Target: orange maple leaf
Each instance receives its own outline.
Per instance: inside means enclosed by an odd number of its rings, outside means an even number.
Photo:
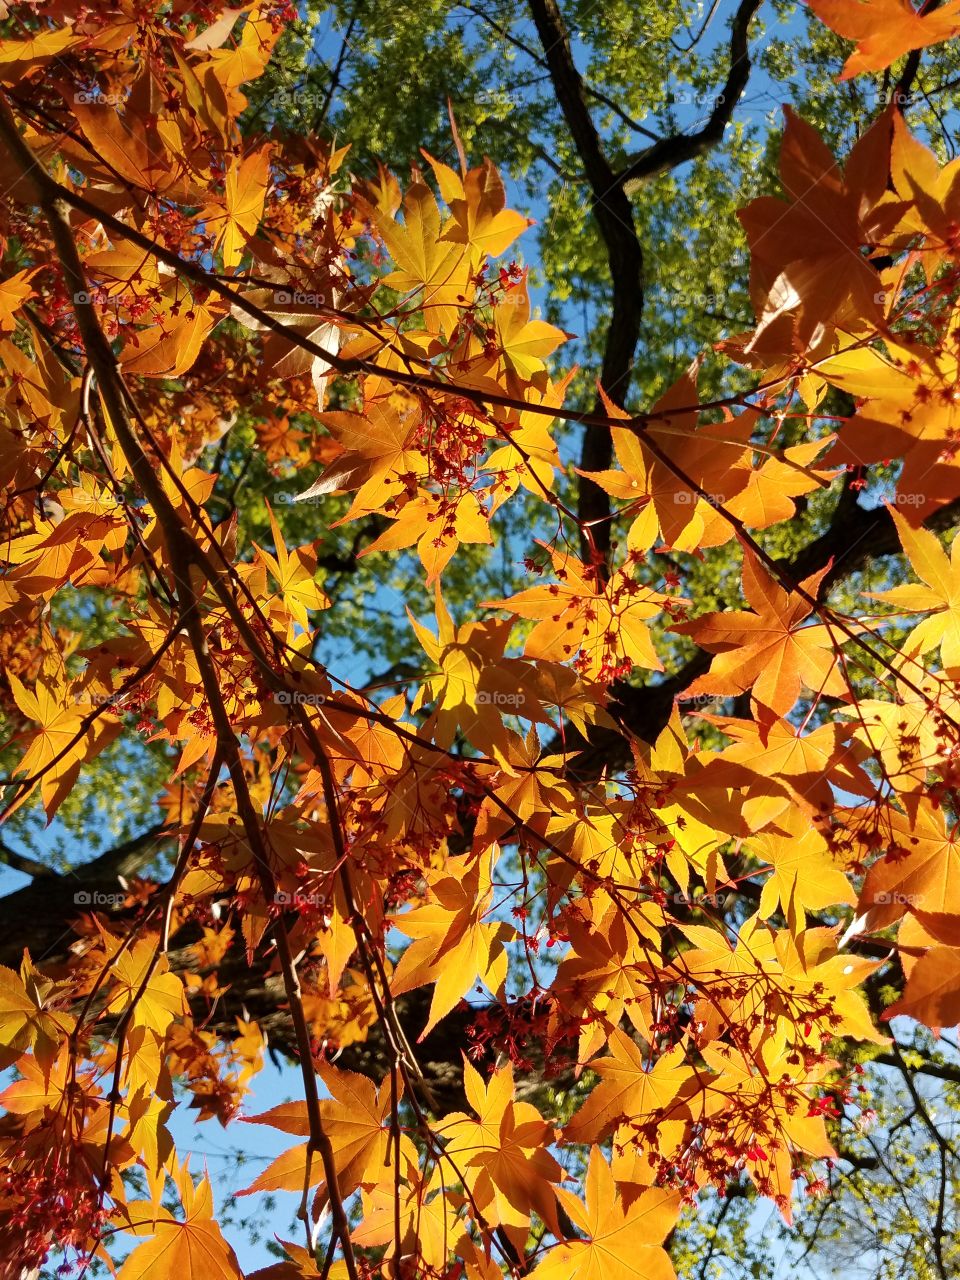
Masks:
[[[918,12],[908,0],[806,0],[809,6],[821,21],[842,37],[856,42],[857,46],[844,65],[840,79],[845,80],[864,73],[882,71],[905,53],[950,39],[960,31],[960,0],[953,0],[938,10],[925,3]]]
[[[782,717],[794,706],[803,685],[818,693],[842,696],[847,688],[835,653],[838,640],[824,624],[806,623],[814,608],[804,598],[781,587],[750,551],[745,552],[742,574],[743,593],[754,612],[736,611],[710,613],[670,628],[694,639],[701,647],[716,655],[709,672],[688,687],[688,695],[710,694],[732,696],[751,690],[755,699]],[[800,584],[807,596],[815,598],[826,568]]]
[[[598,1148],[592,1150],[585,1182],[585,1203],[564,1189],[558,1187],[557,1194],[575,1226],[584,1232],[585,1239],[566,1240],[552,1247],[533,1272],[530,1280],[675,1280],[675,1271],[666,1251],[655,1242],[664,1240],[679,1215],[680,1197],[666,1199],[656,1190],[644,1192],[626,1208],[620,1197],[610,1168]]]
[[[215,1218],[211,1185],[206,1177],[195,1188],[185,1164],[177,1167],[173,1176],[185,1215],[182,1221],[160,1205],[142,1201],[129,1203],[127,1209],[136,1235],[152,1235],[152,1239],[134,1249],[122,1266],[117,1280],[147,1280],[158,1275],[178,1276],[195,1280],[242,1280],[243,1274],[233,1250],[224,1238]]]
[[[366,1077],[320,1063],[316,1069],[333,1096],[320,1102],[322,1120],[334,1152],[340,1194],[345,1197],[362,1185],[377,1183],[393,1156],[387,1154],[391,1143],[389,1124],[392,1096],[389,1085],[378,1088]],[[317,1152],[309,1153],[309,1144],[305,1143],[287,1151],[271,1163],[241,1195],[280,1190],[303,1191],[309,1162],[311,1186],[324,1181],[323,1165]],[[248,1123],[264,1124],[298,1136],[310,1136],[310,1125],[306,1102],[283,1103],[262,1114],[245,1118]],[[416,1164],[416,1150],[405,1135],[402,1140],[403,1153]],[[324,1200],[329,1192],[323,1187]]]

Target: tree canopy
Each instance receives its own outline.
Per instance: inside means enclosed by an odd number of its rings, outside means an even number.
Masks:
[[[750,1234],[765,1198],[795,1252],[919,1280],[957,1274],[955,1117],[960,1013],[960,435],[958,431],[960,172],[950,137],[959,86],[957,5],[886,0],[700,7],[479,0],[465,4],[93,5],[10,5],[0,19],[0,464],[5,496],[1,609],[4,862],[12,879],[0,905],[0,1278],[118,1270],[122,1280],[591,1278],[714,1276],[721,1260],[768,1275],[772,1252]],[[290,1138],[281,1156],[231,1188],[255,1214],[280,1190],[298,1195],[298,1232],[278,1231],[277,1263],[249,1272],[209,1180],[176,1141],[175,1109],[207,1122],[256,1124]],[[268,1051],[295,1064],[300,1100],[258,1109],[258,1077]]]

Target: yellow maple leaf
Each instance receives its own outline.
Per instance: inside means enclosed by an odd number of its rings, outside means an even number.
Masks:
[[[679,1196],[668,1200],[656,1192],[643,1192],[627,1209],[618,1195],[612,1172],[597,1147],[592,1150],[585,1182],[585,1203],[564,1189],[558,1187],[557,1194],[575,1226],[584,1232],[585,1239],[566,1240],[552,1247],[532,1273],[531,1280],[675,1280],[675,1272],[667,1252],[655,1241],[662,1241],[675,1224],[679,1210]]]
[[[947,668],[960,667],[960,533],[954,538],[949,559],[935,534],[921,527],[915,528],[892,506],[890,511],[897,528],[903,549],[922,584],[899,584],[883,592],[867,593],[890,604],[907,613],[926,613],[930,615],[913,628],[902,647],[904,653],[910,655],[924,655],[939,646],[943,665]]]
[[[82,764],[103,749],[121,730],[120,720],[108,711],[103,711],[84,729],[83,722],[96,708],[89,702],[80,701],[81,696],[59,676],[41,677],[32,691],[27,690],[12,671],[8,676],[11,692],[20,711],[38,725],[15,771],[29,780],[37,780],[23,790],[7,811],[8,815],[21,806],[38,784],[49,821],[73,785]]]
[[[312,546],[308,544],[288,551],[272,510],[267,507],[274,541],[275,556],[256,546],[259,557],[266,565],[278,585],[282,602],[289,614],[305,631],[310,629],[308,610],[321,610],[329,607],[330,600],[316,581],[316,556]]]
[[[426,327],[432,333],[452,333],[469,293],[469,258],[465,246],[441,240],[441,215],[436,199],[427,185],[420,179],[408,188],[402,205],[403,223],[397,222],[383,209],[371,209],[372,216],[395,265],[395,269],[384,278],[384,284],[401,292],[416,294],[415,300],[422,309]]]
[[[781,814],[777,821],[778,830],[752,836],[746,846],[762,861],[768,862],[772,869],[764,883],[759,904],[759,917],[766,918],[780,905],[795,933],[805,928],[805,912],[841,903],[856,905],[856,895],[838,859],[831,851],[824,838],[801,809],[794,807]]]
[[[243,1280],[243,1274],[233,1250],[224,1238],[214,1217],[212,1189],[206,1176],[195,1188],[186,1164],[176,1167],[173,1177],[179,1193],[184,1215],[182,1221],[160,1205],[144,1201],[128,1203],[128,1212],[136,1235],[151,1235],[152,1239],[134,1249],[120,1269],[118,1280],[151,1280],[155,1276],[174,1276],[192,1280]]]
[[[530,306],[526,273],[520,280],[506,289],[494,312],[494,323],[496,339],[507,367],[526,382],[545,369],[545,360],[569,337],[565,332],[544,321],[530,319]]]
[[[566,1127],[564,1136],[571,1141],[597,1141],[615,1127],[622,1118],[638,1119],[664,1107],[674,1099],[685,1082],[694,1076],[694,1070],[685,1063],[685,1050],[679,1045],[658,1057],[654,1063],[646,1062],[636,1041],[619,1028],[613,1028],[608,1041],[610,1056],[592,1063],[591,1067],[602,1078]]]
[[[133,1000],[137,1000],[132,1019],[132,1026],[146,1028],[160,1038],[164,1036],[171,1022],[186,1011],[183,982],[178,975],[170,972],[166,955],[160,955],[154,965],[157,944],[145,938],[133,947],[122,951],[112,965],[112,974],[116,985],[108,1006],[108,1011],[117,1012],[127,1009]]]
[[[478,1207],[491,1222],[504,1227],[522,1249],[532,1212],[537,1212],[555,1233],[559,1234],[554,1189],[564,1175],[560,1166],[546,1148],[554,1132],[530,1103],[515,1102],[513,1070],[509,1063],[495,1071],[485,1085],[476,1069],[465,1059],[463,1076],[465,1095],[477,1118],[458,1112],[446,1115],[438,1131],[456,1167],[461,1169]]]
[[[501,991],[507,975],[507,955],[502,944],[516,936],[515,928],[502,922],[483,920],[492,905],[491,856],[486,854],[478,858],[468,855],[448,860],[442,873],[430,882],[430,903],[389,918],[392,925],[414,941],[399,958],[390,986],[396,995],[432,981],[435,985],[429,1016],[421,1040],[456,1004],[478,978],[496,995]]]
[[[663,667],[653,645],[647,622],[661,611],[665,596],[635,581],[626,567],[615,570],[606,583],[600,581],[597,573],[572,555],[552,550],[551,557],[559,582],[531,587],[505,600],[484,602],[482,607],[497,608],[537,621],[526,642],[524,656],[562,661],[579,656],[576,664],[581,673],[604,681],[635,665],[658,671]]]
[[[33,295],[34,290],[30,282],[36,272],[36,268],[20,271],[4,280],[0,281],[0,333],[12,332],[16,327],[17,320],[16,313],[26,299]]]
[[[208,231],[214,234],[216,246],[222,249],[224,269],[230,270],[239,265],[247,241],[256,231],[262,212],[269,182],[270,146],[264,146],[242,157],[232,156],[225,174],[225,189],[222,203],[208,205],[199,215],[205,219]]]
[[[320,1063],[316,1068],[333,1097],[320,1101],[320,1109],[324,1128],[330,1139],[336,1164],[340,1194],[345,1197],[361,1186],[373,1186],[382,1178],[393,1157],[389,1118],[393,1094],[388,1082],[378,1087],[367,1077]],[[302,1192],[305,1184],[309,1158],[311,1186],[324,1181],[323,1164],[317,1151],[308,1155],[309,1144],[304,1143],[289,1150],[272,1162],[241,1195],[264,1191],[291,1190]],[[309,1136],[310,1125],[306,1102],[282,1103],[259,1116],[244,1117],[246,1122],[267,1125],[298,1136]],[[417,1164],[416,1148],[404,1134],[400,1143],[403,1158]]]

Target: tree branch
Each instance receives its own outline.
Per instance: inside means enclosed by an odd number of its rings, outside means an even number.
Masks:
[[[593,212],[605,245],[612,284],[611,312],[605,336],[600,382],[613,403],[624,407],[641,326],[643,306],[643,252],[636,230],[631,203],[607,158],[587,106],[585,85],[574,63],[567,30],[556,0],[530,0],[530,7],[558,100],[591,189]],[[610,547],[611,502],[608,494],[586,476],[579,477],[578,516],[581,523],[581,548],[584,559],[606,561]],[[604,471],[612,462],[612,439],[609,429],[585,428],[580,464],[581,471]],[[604,407],[598,402],[596,412]]]
[[[22,854],[12,849],[4,842],[0,840],[0,862],[21,873],[37,879],[57,878],[58,873],[47,865],[27,855]]]
[[[679,133],[660,140],[633,157],[616,179],[629,196],[653,178],[699,156],[719,143],[747,84],[751,68],[748,39],[750,23],[764,0],[741,0],[731,27],[729,72],[723,88],[715,100],[710,116],[702,128],[692,133]]]

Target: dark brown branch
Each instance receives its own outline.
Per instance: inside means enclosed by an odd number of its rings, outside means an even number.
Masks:
[[[641,326],[643,303],[643,252],[636,230],[631,203],[606,156],[586,102],[586,87],[574,63],[568,33],[556,0],[530,0],[530,7],[551,76],[555,92],[591,189],[593,210],[606,250],[612,285],[610,317],[606,332],[600,382],[613,403],[624,407]],[[610,546],[611,503],[606,492],[586,477],[579,478],[578,509],[583,557],[606,561]],[[609,429],[585,428],[580,465],[583,471],[605,471],[612,462],[612,439]]]
[[[0,840],[0,862],[14,870],[36,879],[42,879],[57,878],[57,873],[51,867],[27,855],[22,854],[12,849],[4,842]]]
[[[692,133],[680,133],[660,140],[631,159],[617,179],[629,196],[649,180],[703,154],[720,143],[746,86],[751,68],[748,39],[750,23],[764,0],[741,0],[731,26],[729,73],[723,88],[715,100],[710,116],[702,128]]]
[[[919,1074],[955,1083],[960,1085],[960,1065],[925,1061],[917,1065],[910,1065],[909,1070],[914,1074]],[[893,1067],[903,1072],[902,1060],[890,1052],[881,1052],[871,1059],[872,1063]]]
[[[128,877],[138,874],[156,857],[162,846],[171,840],[174,834],[166,823],[159,823],[134,836],[75,869],[75,874],[78,880],[96,882],[118,877]]]

